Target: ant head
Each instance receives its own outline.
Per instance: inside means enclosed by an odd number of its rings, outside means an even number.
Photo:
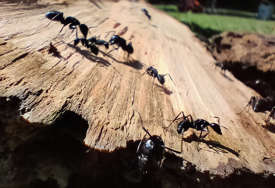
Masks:
[[[118,42],[119,36],[117,35],[113,35],[109,41],[110,44],[112,45]]]
[[[47,16],[45,17],[51,20],[59,21],[60,18],[63,17],[63,12],[55,11],[51,11],[47,12],[45,16]]]
[[[153,68],[154,67],[150,66],[145,70],[149,71],[153,69]]]
[[[51,12],[47,12],[45,16],[47,16],[45,17],[53,21],[58,21],[62,23],[63,25],[65,22],[65,20],[63,16],[63,12],[55,11],[49,11]]]

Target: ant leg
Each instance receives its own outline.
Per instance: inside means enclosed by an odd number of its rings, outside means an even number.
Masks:
[[[182,152],[183,148],[182,150],[183,146],[183,134],[182,132],[181,141],[181,154]]]
[[[115,35],[116,31],[107,31],[109,32],[104,32],[107,34],[103,37],[106,38],[108,37],[110,33],[114,33]]]
[[[178,151],[165,146],[161,146],[164,148],[173,152],[180,154],[181,152]]]
[[[214,118],[218,119],[218,124],[220,124],[220,117],[214,116]]]
[[[58,34],[62,32],[62,31],[65,26],[64,24]]]
[[[58,16],[61,14],[58,14],[55,16],[51,19],[50,19],[49,23],[45,26],[45,28],[49,26],[49,25],[52,21],[53,20]]]
[[[240,114],[247,109],[247,113],[249,110],[249,105],[251,104],[247,103],[249,104],[245,105],[241,111],[236,114]]]
[[[143,129],[151,138],[152,136],[146,128],[142,126]]]
[[[78,32],[77,27],[75,28],[76,32],[76,38],[78,38]]]
[[[167,129],[173,124],[173,122],[179,119],[181,118],[177,118],[181,115],[182,112],[183,116],[184,116],[184,115],[183,111],[179,113],[174,119],[173,121],[172,119],[172,122],[166,127],[164,128]]]
[[[191,122],[193,123],[194,122],[191,114],[188,115],[183,118],[188,118],[189,117]]]
[[[202,133],[204,131],[201,130],[200,134],[199,139],[201,139]]]
[[[207,133],[201,138],[205,138],[209,133],[209,130],[207,126],[206,129]]]
[[[113,49],[106,53],[106,55],[109,55],[112,51],[120,49],[119,48],[118,46],[117,48],[113,48]]]
[[[168,75],[173,83],[175,84],[175,83],[169,73],[162,75],[164,76]]]
[[[153,92],[154,88],[154,82],[155,78],[153,77],[152,90]]]
[[[147,132],[139,143],[138,147],[137,148],[136,153],[139,153],[139,151],[141,144],[145,138],[147,134]]]

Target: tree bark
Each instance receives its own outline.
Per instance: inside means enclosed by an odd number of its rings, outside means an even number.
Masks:
[[[184,25],[147,4],[122,1],[116,3],[105,1],[100,3],[100,8],[88,1],[79,1],[67,4],[41,4],[27,6],[0,1],[0,96],[5,97],[15,96],[20,99],[20,116],[34,126],[50,126],[63,114],[69,111],[79,115],[87,121],[89,126],[84,141],[86,145],[93,149],[111,152],[119,148],[126,147],[128,142],[142,139],[145,133],[141,126],[146,127],[152,135],[158,135],[162,137],[167,147],[183,151],[179,156],[193,163],[202,171],[208,170],[212,173],[226,175],[232,173],[234,169],[245,167],[257,173],[267,171],[275,173],[275,162],[265,163],[264,158],[274,159],[275,155],[274,151],[275,135],[262,127],[265,118],[265,114],[256,114],[251,110],[243,110],[252,95],[258,95],[235,78],[230,73],[226,73],[226,77],[213,65],[214,61],[211,55],[194,36],[192,32]],[[64,12],[64,17],[73,16],[90,27],[88,37],[97,36],[108,41],[111,37],[106,35],[108,31],[122,32],[121,36],[133,44],[134,52],[128,61],[125,52],[121,49],[113,51],[109,57],[101,53],[96,57],[83,46],[73,46],[74,35],[67,27],[58,35],[62,25],[57,22],[51,22],[48,26],[49,20],[45,18],[45,13],[51,10],[56,10]],[[200,135],[196,130],[189,130],[184,133],[184,138],[190,142],[181,141],[181,135],[177,135],[175,122],[168,130],[164,130],[180,111],[192,115],[194,119],[201,118],[211,122],[216,122],[215,116],[219,117],[223,135],[218,135],[210,127],[210,134],[200,143],[192,140],[190,135]],[[162,74],[170,73],[173,81],[166,77],[166,81],[163,86],[144,73],[148,66],[153,66]],[[61,56],[55,56],[49,52],[50,42],[57,49]],[[153,18],[150,22],[141,10],[144,6]],[[106,51],[102,46],[101,51]]]

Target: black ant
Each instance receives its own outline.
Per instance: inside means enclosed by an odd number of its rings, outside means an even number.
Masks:
[[[64,25],[63,26],[60,31],[59,33],[62,32],[63,28],[67,25],[69,24],[69,28],[72,30],[75,30],[76,28],[76,38],[78,38],[77,31],[77,26],[79,26],[79,28],[84,37],[86,38],[88,33],[88,27],[84,24],[80,24],[79,20],[76,19],[76,18],[69,16],[65,18],[64,19],[63,12],[55,11],[50,11],[46,13],[46,18],[50,19],[52,21],[57,21]]]
[[[156,78],[158,79],[159,83],[163,85],[165,82],[165,76],[168,75],[172,81],[173,81],[170,75],[171,74],[166,73],[168,74],[159,74],[157,70],[156,68],[155,70],[155,68],[151,66],[147,68],[146,71],[147,74],[155,79]]]
[[[151,20],[151,16],[148,11],[148,10],[144,8],[140,9],[142,10],[149,20]]]
[[[109,47],[109,43],[103,40],[99,40],[95,38],[97,37],[92,37],[88,39],[84,38],[77,38],[74,40],[74,44],[75,46],[79,44],[79,42],[81,42],[83,46],[90,49],[92,53],[93,52],[96,56],[98,54],[99,50],[97,46],[95,45],[104,45],[107,50]]]
[[[93,44],[94,43],[89,43],[89,41],[85,38],[77,38],[74,40],[74,44],[75,46],[79,44],[79,42],[81,42],[83,46],[89,49],[90,49],[90,51],[96,55],[98,55],[99,51],[98,47]]]
[[[178,134],[182,134],[190,128],[197,129],[195,130],[201,131],[200,133],[199,140],[202,136],[202,132],[207,131],[207,134],[203,136],[203,138],[207,136],[209,133],[208,125],[209,126],[217,133],[217,134],[222,135],[221,127],[219,124],[215,123],[210,123],[207,121],[203,119],[198,119],[194,121],[191,115],[189,115],[185,116],[183,111],[179,113],[166,129],[167,129],[177,120],[181,119],[182,120],[178,123],[177,130]],[[182,117],[178,117],[181,115],[182,113]]]
[[[106,41],[98,39],[94,36],[95,37],[92,37],[88,39],[87,38],[88,43],[90,43],[98,45],[104,45],[107,50],[109,47],[109,43]]]
[[[271,97],[259,98],[261,97],[252,96],[249,101],[247,105],[245,106],[251,106],[254,112],[264,112],[269,110],[273,107],[274,103],[273,99]]]
[[[118,47],[115,49],[113,50],[117,50],[120,47],[129,54],[128,55],[128,56],[134,52],[134,50],[131,42],[127,44],[125,39],[117,35],[113,35],[109,41],[110,46],[111,45],[115,45],[115,43]]]
[[[142,174],[147,174],[149,170],[150,171],[155,167],[159,168],[162,164],[163,156],[165,152],[165,148],[173,152],[178,153],[182,153],[165,146],[164,142],[160,136],[154,135],[152,136],[148,131],[148,130],[143,127],[142,126],[143,129],[146,133],[142,140],[140,142],[137,148],[136,152],[138,156],[138,167]],[[148,133],[149,137],[150,138],[145,139],[145,138]]]

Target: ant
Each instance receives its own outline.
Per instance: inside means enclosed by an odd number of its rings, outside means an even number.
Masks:
[[[98,39],[94,36],[95,37],[92,37],[88,39],[87,38],[88,43],[90,43],[98,45],[104,45],[107,50],[109,47],[109,43],[106,41]]]
[[[149,20],[151,20],[151,16],[148,11],[148,10],[144,8],[140,9],[142,10]]]
[[[272,98],[271,97],[259,98],[261,97],[252,96],[249,101],[247,105],[246,106],[246,107],[251,106],[254,112],[264,112],[270,110],[274,104],[274,102]]]
[[[157,166],[157,168],[161,167],[164,153],[165,153],[165,149],[167,149],[173,152],[178,153],[182,153],[165,146],[164,142],[160,136],[154,135],[152,136],[147,129],[146,129],[142,126],[143,129],[146,133],[142,140],[140,142],[137,148],[136,152],[138,156],[138,167],[142,174],[147,174],[149,170],[153,170],[151,169]],[[145,138],[148,133],[149,137],[150,138],[145,139]]]
[[[89,49],[90,49],[90,51],[96,55],[98,55],[99,51],[98,47],[96,46],[94,45],[96,44],[90,43],[89,42],[86,38],[76,38],[74,41],[74,46],[78,45],[79,43],[80,42],[81,42],[83,46]]]
[[[125,39],[117,35],[113,35],[109,41],[110,46],[111,45],[115,45],[115,43],[118,47],[113,50],[117,50],[120,47],[125,51],[128,53],[128,58],[129,56],[129,55],[133,53],[134,51],[133,47],[131,42],[127,44]],[[110,50],[109,54],[111,52]]]
[[[186,116],[185,116],[183,111],[179,113],[170,124],[170,125],[165,128],[167,129],[177,120],[181,119],[182,120],[178,123],[177,130],[178,134],[182,134],[190,128],[197,129],[195,130],[201,131],[200,134],[199,139],[202,138],[202,132],[207,131],[207,134],[203,136],[203,138],[207,136],[209,133],[208,125],[209,126],[217,133],[217,134],[222,135],[221,127],[219,124],[215,123],[210,123],[207,121],[203,119],[198,119],[194,121],[191,115],[190,114]],[[182,117],[178,117],[181,115],[182,113]],[[216,117],[216,118],[220,119],[217,117]],[[219,120],[218,121],[219,123]]]
[[[90,48],[91,52],[92,52],[96,55],[98,54],[99,50],[97,46],[95,45],[104,45],[107,50],[109,47],[109,43],[103,40],[99,40],[95,38],[97,37],[92,37],[88,39],[84,38],[77,38],[74,40],[74,44],[75,46],[79,44],[80,41],[84,47],[89,48]]]
[[[50,11],[46,13],[46,18],[50,19],[52,21],[57,21],[64,25],[63,26],[60,31],[59,33],[62,32],[63,28],[67,25],[69,24],[69,28],[72,30],[75,30],[76,28],[76,38],[78,38],[77,30],[77,26],[79,26],[79,28],[84,37],[86,38],[88,33],[88,29],[87,25],[83,24],[80,24],[79,20],[76,19],[76,18],[69,16],[65,18],[64,19],[63,12],[55,11]]]
[[[155,79],[156,78],[158,79],[159,83],[163,85],[165,82],[165,76],[168,75],[172,81],[173,81],[170,75],[171,74],[166,73],[168,74],[159,74],[157,70],[156,68],[155,70],[155,68],[151,66],[147,68],[146,71],[147,74]]]

